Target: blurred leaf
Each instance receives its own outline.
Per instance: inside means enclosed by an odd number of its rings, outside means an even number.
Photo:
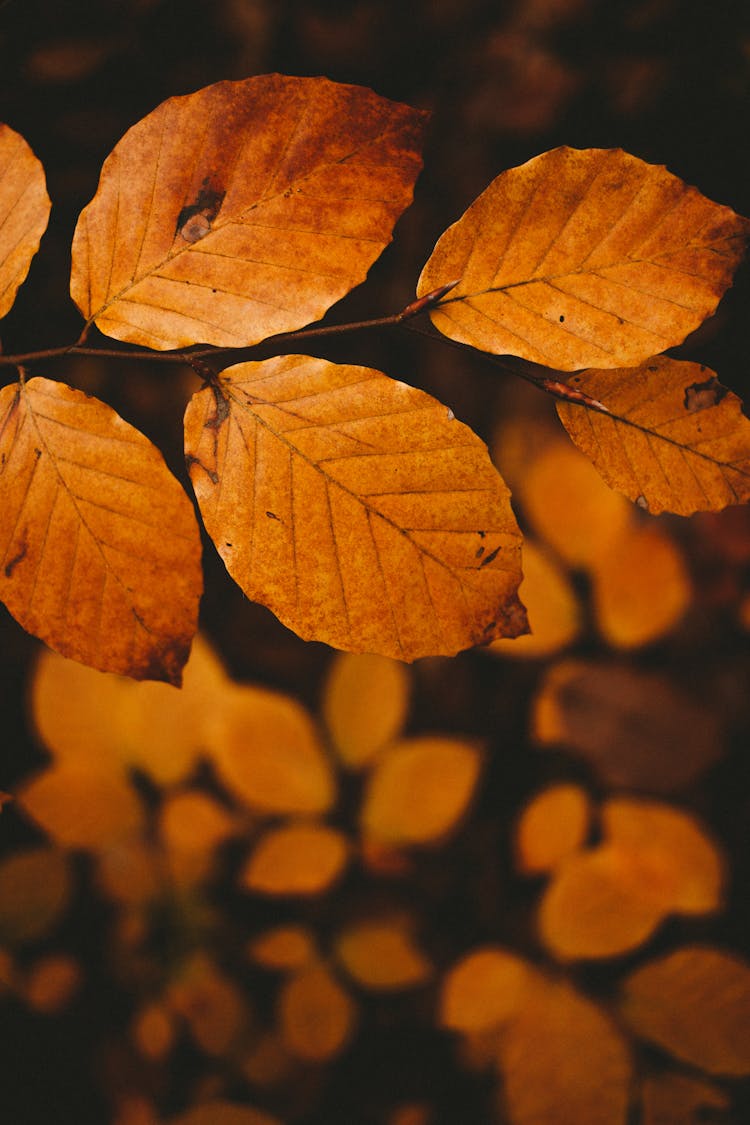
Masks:
[[[451,968],[444,978],[438,1019],[439,1025],[465,1033],[473,1033],[487,1031],[507,1022],[519,1014],[538,972],[523,959],[499,947],[488,947],[470,952]]]
[[[19,807],[58,844],[67,848],[99,851],[139,832],[143,824],[143,812],[139,799],[121,769],[102,763],[85,763],[78,758],[53,765],[22,786],[17,795]]]
[[[535,874],[554,870],[571,854],[583,846],[588,835],[591,817],[590,801],[585,790],[575,784],[559,784],[550,787],[537,794],[525,807],[516,830],[515,848],[518,869],[525,874]]]
[[[704,366],[655,355],[636,370],[587,371],[572,377],[569,384],[605,404],[615,417],[559,402],[558,414],[575,443],[590,458],[606,482],[655,515],[664,510],[686,516],[699,511],[720,509],[750,499],[750,421],[742,415],[742,401],[720,384],[714,372]]]
[[[637,670],[626,664],[565,660],[550,669],[535,700],[532,719],[533,738],[543,746],[563,746],[586,759],[603,782],[611,786],[635,787],[656,793],[670,793],[685,787],[715,763],[723,753],[723,733],[720,716],[707,692],[705,700],[696,693],[689,694],[658,674]]]
[[[658,958],[633,972],[624,982],[620,1012],[635,1034],[656,1044],[677,1058],[710,1073],[737,1076],[750,1075],[750,965],[736,955],[706,946],[688,946]]]
[[[730,1109],[730,1101],[724,1092],[711,1084],[686,1075],[675,1073],[666,1073],[646,1078],[642,1086],[642,1125],[702,1125],[707,1122],[726,1120],[728,1125],[731,1118],[725,1118],[724,1113]]]
[[[147,1059],[157,1061],[165,1059],[170,1053],[174,1045],[176,1034],[174,1015],[163,1002],[155,1001],[146,1005],[136,1012],[131,1028],[131,1036],[140,1054]]]
[[[100,891],[117,902],[130,905],[141,905],[156,897],[160,889],[163,873],[161,855],[149,844],[138,838],[124,840],[113,844],[96,856],[95,878]]]
[[[170,873],[177,881],[190,883],[208,877],[214,864],[216,849],[239,830],[234,816],[212,796],[197,789],[188,789],[169,794],[161,806],[159,818],[159,832],[167,852]]]
[[[51,205],[46,189],[44,169],[24,138],[3,123],[0,127],[0,317],[5,316],[12,306],[19,288],[27,276],[31,262],[38,249],[41,238],[47,226]]]
[[[227,1053],[244,1030],[249,1018],[249,1012],[243,994],[235,981],[220,971],[207,955],[198,953],[182,967],[179,975],[171,982],[165,999],[170,1009],[185,1020],[196,1045],[209,1056],[221,1056]]]
[[[263,1087],[284,1084],[294,1079],[294,1071],[298,1064],[288,1052],[279,1033],[273,1030],[259,1036],[254,1042],[250,1052],[243,1058],[242,1071],[245,1078],[253,1085]]]
[[[335,799],[335,775],[322,747],[318,733],[308,713],[291,697],[256,687],[244,686],[229,693],[218,710],[211,714],[207,732],[207,749],[222,782],[234,796],[252,808],[267,813],[323,813],[329,809]]]
[[[240,875],[240,886],[249,891],[272,895],[315,895],[326,891],[341,874],[349,857],[349,841],[343,833],[327,825],[312,823],[297,823],[270,829],[261,837]]]
[[[356,1019],[356,1009],[354,1003],[323,964],[309,966],[287,979],[282,986],[278,999],[278,1018],[285,1046],[297,1057],[310,1061],[322,1062],[333,1058],[343,1050],[353,1032]]]
[[[512,639],[500,639],[493,642],[485,650],[490,653],[514,657],[543,658],[556,653],[574,640],[580,628],[580,611],[575,593],[564,571],[555,561],[530,539],[526,538],[523,545],[522,558],[523,580],[519,588],[519,595],[526,608],[531,632]]]
[[[14,945],[32,941],[44,936],[53,926],[65,910],[70,899],[72,884],[69,862],[65,854],[53,848],[40,847],[17,852],[0,862],[0,943]]]
[[[624,151],[559,147],[501,174],[442,236],[422,272],[417,289],[419,297],[455,279],[461,280],[448,299],[430,313],[436,328],[453,339],[496,354],[511,354],[562,370],[632,366],[680,342],[714,310],[741,258],[750,223],[727,208],[713,203],[661,167],[647,164]]]
[[[378,655],[339,653],[332,663],[326,682],[322,706],[323,716],[338,756],[345,765],[356,770],[367,766],[382,748],[400,734],[406,718],[411,684],[408,672],[401,663]]]
[[[237,82],[219,82],[185,97],[169,98],[127,132],[104,163],[97,192],[80,216],[73,241],[71,293],[82,314],[109,337],[162,350],[202,343],[240,347],[318,320],[328,308],[361,282],[390,239],[395,221],[411,201],[412,188],[421,164],[418,154],[426,114],[380,97],[367,89],[333,83],[326,79],[264,75]]]
[[[692,602],[692,586],[686,566],[674,542],[659,525],[647,523],[625,531],[608,552],[593,564],[593,597],[598,629],[612,647],[627,649],[654,642],[676,626]]]
[[[369,776],[361,813],[361,825],[364,833],[391,843],[406,844],[429,844],[437,842],[454,829],[470,802],[482,764],[482,755],[476,746],[468,742],[441,736],[423,736],[394,743],[378,759]]]
[[[483,442],[434,397],[374,370],[294,354],[238,365],[221,372],[216,385],[197,392],[185,413],[185,450],[191,478],[205,526],[232,576],[248,597],[267,606],[303,639],[315,639],[352,652],[374,652],[408,661],[427,655],[449,655],[499,636],[515,636],[525,630],[525,614],[518,600],[520,537],[507,488],[492,465]]]
[[[281,1125],[280,1120],[261,1111],[245,1105],[234,1104],[226,1101],[208,1101],[177,1116],[169,1118],[165,1125]]]
[[[251,941],[247,947],[248,956],[258,964],[267,969],[283,971],[298,970],[313,960],[316,950],[316,940],[314,934],[304,926],[294,925],[285,925],[266,931]]]
[[[395,917],[390,919],[376,919],[354,923],[346,927],[338,934],[335,945],[336,956],[349,975],[363,988],[374,990],[404,989],[420,985],[430,978],[433,971],[431,963],[415,944],[412,933],[414,922],[408,918]]]
[[[35,1011],[46,1014],[55,1014],[64,1009],[83,982],[83,974],[81,966],[77,960],[68,954],[56,953],[41,958],[32,967],[27,976],[23,993],[27,1004]]]

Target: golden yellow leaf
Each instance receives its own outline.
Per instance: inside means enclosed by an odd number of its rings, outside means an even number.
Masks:
[[[32,261],[47,225],[51,205],[47,193],[43,167],[24,139],[5,124],[0,124],[0,317],[4,316],[12,306],[17,292],[27,275]]]
[[[624,1125],[627,1119],[631,1077],[631,1063],[627,1046],[616,1027],[601,1009],[564,982],[541,980],[530,989],[522,1005],[500,1039],[498,1059],[503,1081],[504,1096],[511,1125]]]
[[[314,934],[308,928],[298,925],[285,925],[266,931],[251,941],[247,947],[248,956],[258,964],[267,969],[284,971],[300,969],[315,958],[316,942]]]
[[[403,989],[421,985],[432,976],[433,969],[430,961],[416,945],[413,938],[414,922],[406,916],[363,921],[349,925],[340,932],[335,943],[336,956],[347,972],[361,987],[373,990]]]
[[[212,1056],[221,1056],[230,1050],[245,1028],[249,1015],[245,999],[238,985],[221,971],[204,953],[198,953],[183,966],[179,977],[172,981],[165,997],[167,1006],[186,1021],[195,1044],[204,1052]]]
[[[120,730],[119,717],[125,679],[112,674],[103,673],[43,648],[38,655],[31,684],[31,711],[36,732],[48,751],[58,760],[82,759],[115,762],[119,757]]]
[[[206,528],[233,578],[250,598],[263,603],[302,638],[322,640],[338,648],[411,660],[424,655],[450,654],[501,635],[514,636],[526,630],[525,614],[516,593],[520,578],[520,533],[511,509],[508,490],[491,464],[484,443],[433,397],[373,370],[293,355],[231,367],[222,373],[215,389],[207,388],[194,396],[185,414],[185,449],[191,477]]]
[[[537,970],[523,959],[499,947],[492,946],[472,951],[451,968],[444,978],[440,1006],[439,1025],[465,1033],[485,1032],[504,1024],[515,1017],[524,1003],[537,975]]]
[[[553,871],[565,859],[584,845],[589,829],[591,817],[591,809],[588,795],[580,786],[573,784],[558,784],[549,787],[536,795],[524,809],[516,830],[515,846],[517,865],[521,873],[532,874]]]
[[[512,639],[507,638],[494,641],[487,648],[487,652],[505,656],[536,659],[551,655],[573,642],[580,628],[580,613],[578,600],[566,574],[553,558],[527,537],[523,542],[522,563],[524,577],[519,588],[519,595],[526,608],[531,632]]]
[[[197,621],[202,582],[200,537],[191,504],[154,445],[103,403],[63,384],[39,378],[0,390],[0,476],[5,492],[0,520],[0,596],[19,624],[62,654],[104,670],[179,684]]]
[[[343,833],[327,825],[314,823],[286,824],[267,831],[260,839],[240,875],[240,884],[246,890],[272,895],[315,895],[327,890],[341,874],[349,857],[349,841]]]
[[[252,808],[263,812],[313,814],[327,811],[335,799],[335,775],[323,750],[317,730],[305,709],[292,698],[260,688],[245,686],[227,693],[221,707],[210,716],[206,736],[206,747],[222,781],[233,794]]]
[[[613,647],[627,649],[650,643],[658,639],[676,626],[692,602],[692,584],[681,554],[673,541],[660,525],[648,522],[625,531],[608,552],[594,563],[592,569],[593,600],[598,627],[605,640]]]
[[[249,1106],[214,1100],[205,1102],[177,1116],[169,1118],[165,1125],[282,1125],[277,1118]]]
[[[29,971],[23,992],[27,1004],[36,1011],[48,1014],[54,1014],[64,1009],[80,986],[83,980],[83,973],[80,964],[70,955],[59,953],[47,955],[36,962]]]
[[[82,314],[108,336],[158,349],[172,349],[201,342],[224,346],[245,346],[314,321],[362,280],[390,240],[394,223],[411,201],[413,184],[422,164],[418,156],[425,112],[384,99],[366,89],[313,78],[266,75],[235,82],[219,82],[190,95],[165,101],[124,135],[104,164],[97,193],[81,214],[74,237],[71,293]]]
[[[23,785],[17,795],[18,803],[25,813],[62,847],[98,851],[118,843],[139,832],[143,822],[143,812],[139,799],[120,767],[96,762],[86,763],[79,759],[73,759],[51,766]]]
[[[686,946],[656,959],[633,972],[624,982],[620,1011],[635,1034],[656,1044],[680,1060],[713,1074],[744,1076],[750,1073],[750,964],[734,954],[706,946]]]
[[[136,1013],[131,1028],[131,1036],[136,1047],[142,1056],[150,1060],[162,1060],[170,1053],[174,1044],[176,1035],[175,1023],[173,1014],[165,1004],[157,1000],[146,1005]]]
[[[558,404],[558,414],[574,442],[591,460],[607,483],[653,514],[667,511],[686,516],[698,511],[715,510],[750,500],[750,422],[743,414],[740,399],[721,385],[713,371],[699,364],[656,355],[636,370],[586,371],[572,377],[569,384],[604,403],[612,416],[564,403]]]
[[[159,817],[159,832],[167,853],[167,861],[171,875],[177,881],[183,883],[196,882],[208,876],[213,868],[216,848],[238,831],[238,824],[233,814],[209,794],[197,789],[187,789],[170,794],[161,806]]]
[[[460,282],[445,301],[430,313],[435,326],[448,337],[493,353],[513,354],[560,370],[633,366],[681,341],[714,310],[740,262],[750,223],[727,208],[712,202],[660,166],[649,165],[624,151],[559,147],[501,174],[440,238],[418,281],[419,297],[458,278]]]
[[[316,964],[303,969],[283,983],[278,999],[278,1019],[285,1047],[293,1054],[305,1060],[318,1062],[334,1058],[343,1050],[353,1032],[357,1014],[354,1003],[323,964]]]
[[[682,690],[661,675],[640,671],[625,664],[564,660],[549,671],[534,702],[532,721],[533,738],[544,746],[562,745],[585,758],[603,781],[609,785],[641,788],[655,793],[668,793],[682,788],[712,765],[723,752],[723,734],[719,715],[712,704]]]
[[[642,1107],[642,1125],[700,1125],[704,1122],[730,1120],[727,1115],[730,1108],[730,1100],[723,1091],[711,1084],[686,1075],[670,1072],[645,1078],[642,1087],[641,1101]]]
[[[326,681],[322,707],[323,716],[339,758],[350,768],[358,769],[368,765],[381,749],[401,732],[407,713],[410,688],[410,674],[401,663],[379,655],[339,653],[334,659]]]
[[[393,744],[379,758],[369,775],[361,812],[361,824],[364,833],[392,844],[430,844],[439,841],[454,828],[469,804],[481,769],[482,755],[479,749],[469,742],[436,735],[403,740]]]
[[[38,847],[17,852],[0,862],[0,943],[12,945],[34,940],[45,935],[63,913],[70,898],[72,883],[67,857],[54,848]]]
[[[525,514],[539,540],[546,541],[565,562],[574,567],[589,567],[611,550],[630,526],[632,518],[632,509],[623,497],[606,486],[590,462],[562,435],[557,440],[547,442],[536,458],[528,465],[523,486],[518,493]]]

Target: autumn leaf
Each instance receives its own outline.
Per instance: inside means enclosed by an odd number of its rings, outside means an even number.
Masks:
[[[531,632],[515,638],[506,638],[493,641],[485,650],[491,654],[524,659],[541,659],[559,651],[574,640],[581,627],[581,613],[574,589],[564,570],[551,555],[527,537],[523,542],[522,561],[524,578],[519,588],[519,594],[526,608]]]
[[[339,653],[333,661],[326,683],[322,706],[323,716],[339,758],[352,769],[365,768],[387,744],[400,733],[407,714],[410,686],[409,674],[402,664],[388,658],[370,654]]]
[[[606,482],[653,514],[667,511],[686,516],[698,511],[715,510],[750,500],[750,422],[743,414],[739,398],[720,384],[714,372],[699,364],[656,355],[636,370],[585,371],[570,378],[570,385],[603,402],[612,415],[582,409],[569,403],[557,403],[558,414],[575,444],[589,457]]]
[[[74,237],[71,294],[84,316],[108,336],[158,349],[172,349],[201,342],[224,346],[245,346],[314,321],[362,280],[390,240],[394,223],[411,201],[413,184],[420,168],[419,146],[426,119],[424,112],[383,98],[364,88],[334,83],[326,79],[265,75],[234,82],[222,81],[187,96],[169,99],[127,132],[104,163],[97,193],[81,214]]]
[[[278,1119],[252,1107],[219,1100],[211,1100],[197,1106],[177,1116],[168,1119],[167,1125],[281,1125]]]
[[[24,139],[5,124],[0,124],[0,317],[4,316],[13,305],[18,289],[25,279],[47,224],[51,205],[47,193],[43,167]]]
[[[417,946],[412,935],[413,921],[408,918],[394,917],[360,921],[343,928],[336,940],[336,956],[349,975],[362,987],[372,990],[393,990],[411,988],[421,985],[432,975],[432,967],[429,960]]]
[[[260,966],[271,970],[282,971],[297,970],[310,963],[315,955],[315,938],[312,932],[303,926],[293,925],[276,927],[261,934],[250,942],[247,948],[248,957]]]
[[[450,654],[498,636],[514,636],[526,630],[525,615],[515,592],[520,581],[520,536],[504,484],[491,465],[484,444],[431,396],[367,368],[338,365],[304,356],[285,356],[259,363],[240,364],[221,373],[215,386],[195,394],[185,415],[186,458],[205,525],[231,575],[249,597],[266,605],[302,638],[322,640],[338,648],[411,660],[424,655]]]
[[[561,370],[633,366],[680,342],[712,312],[731,280],[750,232],[750,222],[706,198],[660,166],[649,165],[624,151],[559,147],[500,175],[441,237],[423,271],[416,289],[419,297],[457,278],[460,283],[431,314],[434,325],[448,337],[490,352],[515,355]]]
[[[241,886],[246,890],[271,895],[314,895],[325,891],[341,875],[349,856],[349,843],[344,834],[327,825],[314,823],[289,824],[270,830],[261,838],[240,875]]]
[[[319,1062],[333,1058],[341,1052],[353,1033],[356,1020],[356,1009],[354,1003],[324,964],[314,964],[302,969],[284,982],[278,998],[278,1018],[284,1044],[291,1053],[304,1060]]]
[[[700,1125],[704,1122],[729,1120],[730,1102],[726,1094],[715,1086],[687,1075],[667,1072],[646,1078],[642,1087],[643,1125]]]
[[[575,784],[558,784],[549,787],[536,795],[526,806],[517,825],[515,845],[517,866],[522,873],[531,875],[554,870],[565,859],[584,845],[590,827],[591,813],[590,801],[585,790]]]
[[[224,1055],[241,1036],[249,1015],[244,994],[234,980],[220,970],[206,954],[199,952],[181,967],[180,973],[170,984],[166,999],[168,1007],[185,1020],[196,1045],[207,1054],[218,1057]]]
[[[197,622],[198,604],[202,588],[200,536],[190,502],[153,445],[103,403],[64,385],[38,377],[0,390],[0,479],[4,488],[0,527],[0,597],[22,626],[62,654],[102,670],[120,672],[138,679],[161,679],[178,685]]]
[[[118,764],[73,759],[52,766],[22,785],[17,795],[19,807],[60,845],[67,848],[101,851],[140,832],[143,822],[143,811],[135,790]]]
[[[486,1032],[506,1023],[517,1015],[535,979],[536,970],[525,960],[499,947],[491,946],[471,951],[452,967],[446,975],[443,982],[439,1020],[440,1025],[467,1034]]]
[[[12,945],[34,940],[46,934],[65,910],[73,891],[73,881],[67,857],[62,851],[47,846],[18,851],[0,862],[0,943]]]

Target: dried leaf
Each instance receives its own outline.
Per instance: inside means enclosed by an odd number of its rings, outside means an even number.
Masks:
[[[71,293],[82,314],[108,336],[158,349],[171,349],[202,342],[224,346],[245,346],[314,321],[363,279],[390,239],[394,223],[409,203],[421,162],[418,155],[426,114],[363,89],[322,79],[266,75],[235,82],[220,82],[187,96],[169,99],[127,132],[104,163],[97,193],[81,214],[74,237]]]
[[[471,743],[440,736],[424,736],[395,743],[380,756],[369,776],[361,813],[361,824],[364,833],[392,844],[428,844],[437,842],[453,829],[466,810],[478,779],[482,761],[481,752]]]
[[[736,955],[708,947],[688,946],[654,960],[632,973],[623,985],[621,1013],[635,1034],[655,1043],[677,1058],[712,1074],[743,1076],[750,1073],[750,965]]]
[[[410,686],[409,674],[401,663],[378,655],[339,653],[333,661],[326,683],[322,709],[324,718],[339,758],[350,768],[359,769],[369,764],[379,751],[400,733],[407,714]]]
[[[56,1014],[65,1008],[81,985],[83,980],[83,973],[80,964],[70,955],[59,953],[45,956],[35,963],[28,974],[23,992],[26,1003],[34,1010],[46,1014]]]
[[[66,909],[72,890],[72,881],[67,858],[62,852],[51,848],[40,847],[17,852],[0,862],[0,943],[14,945],[34,940],[45,935]]]
[[[306,823],[286,825],[267,831],[261,838],[240,875],[240,884],[245,890],[272,895],[314,895],[326,891],[341,874],[349,857],[349,842],[344,834],[324,824]]]
[[[284,983],[278,998],[278,1017],[285,1046],[297,1057],[310,1061],[320,1062],[333,1058],[341,1052],[353,1032],[356,1016],[354,1003],[324,965],[313,965],[302,970]]]
[[[252,808],[263,812],[313,814],[328,811],[335,797],[335,779],[331,765],[325,755],[313,722],[302,706],[290,697],[255,687],[245,686],[228,693],[221,708],[211,716],[206,735],[206,747],[222,781],[233,794]]]
[[[589,1125],[625,1125],[628,1110],[631,1064],[627,1046],[614,1025],[601,1009],[563,982],[541,981],[529,991],[524,1003],[500,1039],[499,1062],[504,1084],[504,1095],[512,1125],[569,1125],[580,1122]]]
[[[168,795],[161,807],[159,817],[159,829],[162,840],[166,848],[169,870],[173,878],[180,883],[193,883],[206,878],[213,869],[216,849],[239,830],[237,821],[228,809],[207,793],[197,789],[189,789]]]
[[[633,366],[683,340],[715,309],[737,266],[750,231],[750,223],[725,207],[715,204],[659,166],[650,165],[620,150],[577,150],[561,146],[497,177],[459,220],[442,235],[420,277],[417,290],[419,297],[452,280],[461,279],[449,298],[430,314],[436,327],[447,336],[490,352],[516,355],[561,370]]]
[[[439,1019],[440,1026],[471,1034],[488,1031],[513,1019],[521,1009],[537,975],[537,971],[523,959],[498,947],[488,947],[468,953],[447,973],[443,983]]]
[[[0,390],[0,478],[5,486],[0,528],[2,551],[0,595],[20,624],[62,654],[105,671],[116,671],[140,679],[162,679],[178,685],[197,622],[198,604],[202,588],[200,536],[190,502],[153,445],[103,403],[62,384],[37,378]]]
[[[598,627],[605,640],[613,647],[627,649],[650,643],[658,639],[676,626],[692,602],[692,585],[685,563],[673,541],[659,525],[649,522],[626,531],[607,553],[593,564],[593,598]]]
[[[19,288],[26,277],[47,225],[51,205],[46,189],[44,169],[24,139],[5,124],[0,124],[0,317],[5,316],[12,306]]]
[[[715,707],[706,705],[699,697],[682,690],[660,675],[638,671],[624,664],[567,660],[551,668],[535,701],[532,723],[534,739],[543,745],[563,745],[584,757],[607,785],[636,787],[657,793],[670,793],[687,785],[721,757],[723,737],[721,726]]]
[[[165,1125],[282,1125],[279,1120],[266,1113],[246,1105],[233,1104],[227,1101],[207,1101],[175,1117],[170,1117]]]
[[[18,804],[30,818],[63,847],[96,851],[103,850],[139,832],[143,822],[143,811],[135,791],[120,768],[106,763],[85,763],[80,758],[53,765],[22,786],[18,793]]]
[[[667,511],[686,516],[698,511],[715,510],[750,500],[750,422],[742,413],[742,401],[720,384],[714,372],[702,365],[656,355],[636,370],[586,371],[572,377],[569,384],[606,404],[611,416],[558,402],[558,413],[575,444],[589,457],[606,482],[652,513]]]
[[[339,933],[335,946],[336,956],[347,972],[361,987],[373,990],[394,990],[414,987],[422,984],[429,979],[433,971],[430,961],[415,944],[412,933],[414,922],[409,918],[394,917],[390,919],[374,919],[351,924]]]
[[[524,578],[519,588],[519,595],[526,608],[531,632],[513,639],[501,639],[491,643],[485,651],[505,656],[536,659],[546,657],[564,648],[574,640],[580,628],[580,613],[578,601],[569,579],[561,567],[542,549],[527,537],[523,542],[522,562]]]
[[[499,635],[513,636],[525,630],[525,615],[516,593],[520,578],[520,536],[504,484],[492,466],[483,443],[434,398],[372,370],[294,355],[231,367],[222,373],[214,390],[207,388],[193,397],[185,416],[186,457],[205,525],[229,571],[248,596],[266,605],[303,639],[313,638],[350,651],[370,651],[408,661],[424,655],[450,654]]]
[[[550,787],[537,794],[524,809],[516,831],[516,856],[518,869],[525,874],[533,874],[555,870],[563,860],[583,846],[588,834],[591,816],[590,802],[587,793],[579,786],[572,784],[559,784]]]
[[[728,1125],[730,1118],[725,1116],[730,1107],[730,1101],[723,1091],[706,1082],[679,1073],[666,1073],[645,1078],[642,1087],[642,1125],[703,1125],[714,1120],[718,1123],[726,1120]]]
[[[316,948],[315,934],[303,926],[285,925],[266,931],[251,941],[248,947],[248,956],[255,962],[265,968],[280,971],[298,970],[313,960]]]

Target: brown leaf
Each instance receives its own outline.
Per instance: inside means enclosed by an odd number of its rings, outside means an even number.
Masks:
[[[313,965],[303,969],[284,983],[278,999],[278,1016],[285,1046],[296,1056],[306,1060],[319,1062],[333,1058],[341,1052],[353,1032],[357,1012],[353,1002],[324,965]]]
[[[689,1076],[677,1073],[667,1073],[645,1078],[642,1089],[642,1125],[702,1125],[713,1120],[718,1122],[731,1120],[727,1115],[731,1102],[723,1091],[708,1083]],[[716,1115],[711,1111],[720,1111]]]
[[[83,982],[83,972],[80,963],[69,955],[58,953],[44,956],[33,965],[26,980],[24,990],[24,999],[29,1006],[36,1011],[48,1014],[54,1014],[64,1009]]]
[[[620,150],[577,150],[561,146],[500,175],[439,240],[419,279],[418,296],[460,277],[460,284],[431,316],[437,329],[452,338],[493,353],[513,354],[560,370],[633,366],[681,341],[709,315],[730,283],[750,231],[750,223],[726,207],[715,204],[659,166],[650,165]]]
[[[0,317],[4,316],[13,305],[17,291],[25,279],[47,224],[51,205],[47,193],[43,167],[24,139],[5,124],[0,124]]]
[[[104,163],[97,193],[80,216],[73,243],[72,296],[87,320],[93,320],[105,335],[158,349],[172,349],[200,342],[224,346],[245,346],[314,321],[363,279],[390,239],[394,223],[411,201],[413,184],[420,168],[419,150],[426,114],[380,97],[371,91],[322,79],[266,75],[235,82],[220,82],[192,94],[167,100],[127,132]]]
[[[571,583],[562,567],[547,553],[527,537],[524,541],[522,554],[523,580],[519,588],[519,593],[527,611],[531,632],[515,638],[507,638],[494,641],[485,650],[490,653],[515,658],[539,659],[549,656],[570,644],[580,630],[581,616],[578,601]]]
[[[46,934],[65,909],[72,891],[72,880],[67,857],[59,850],[47,847],[39,847],[16,852],[0,863],[0,943],[12,945],[34,940]]]
[[[350,768],[358,769],[369,765],[379,751],[400,733],[407,714],[411,679],[403,664],[378,655],[339,653],[333,662],[326,683],[322,709],[324,718],[339,758]]]
[[[501,635],[514,636],[526,630],[525,615],[516,594],[520,578],[520,536],[504,484],[492,466],[483,443],[446,408],[422,392],[372,370],[294,355],[239,365],[222,372],[215,389],[207,388],[193,397],[185,416],[186,456],[205,525],[229,571],[248,596],[264,604],[305,640],[313,638],[350,651],[370,651],[408,661],[424,655],[450,654]]]
[[[344,834],[327,825],[313,823],[284,825],[270,830],[261,838],[240,875],[241,886],[246,890],[271,895],[314,895],[324,892],[341,875],[349,856],[349,843]]]
[[[742,1076],[750,1074],[750,964],[733,954],[709,947],[688,946],[654,960],[632,973],[624,983],[621,1006],[622,1015],[635,1033],[657,1044],[674,1056],[709,1073]]]
[[[705,366],[657,355],[636,370],[586,371],[570,378],[570,384],[606,404],[612,416],[558,402],[558,414],[576,445],[588,456],[607,483],[653,514],[666,511],[686,516],[698,511],[715,510],[750,500],[750,422],[742,413],[742,401],[720,384],[715,374]]]
[[[191,504],[154,446],[103,403],[62,384],[37,378],[0,390],[0,475],[5,495],[0,518],[0,597],[22,626],[62,654],[103,670],[123,673],[138,679],[161,679],[178,685],[196,625],[202,586],[200,537]]]
[[[245,995],[233,979],[226,975],[203,953],[197,953],[181,967],[180,975],[171,981],[166,999],[170,1008],[184,1019],[197,1046],[211,1056],[221,1056],[228,1052],[241,1037],[249,1018]]]

